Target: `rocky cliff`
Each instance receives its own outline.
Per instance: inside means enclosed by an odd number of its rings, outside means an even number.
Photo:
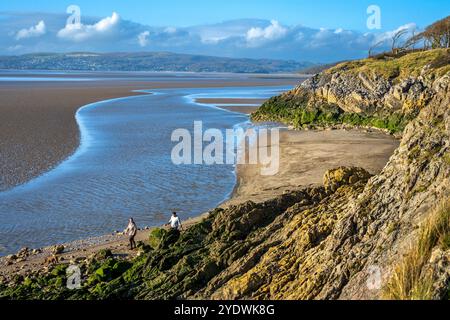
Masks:
[[[51,272],[35,274],[0,285],[0,298],[61,298],[104,299],[112,298],[171,299],[177,298],[200,299],[375,299],[383,298],[408,299],[416,298],[439,299],[449,298],[450,264],[450,212],[449,189],[450,157],[450,81],[449,50],[437,50],[407,55],[391,61],[369,60],[341,64],[316,76],[292,91],[272,99],[253,118],[261,120],[282,120],[299,127],[348,125],[375,126],[401,134],[402,142],[380,174],[372,176],[361,168],[337,168],[326,173],[323,187],[307,187],[260,204],[250,202],[214,211],[200,223],[178,236],[161,230],[152,231],[150,245],[141,244],[142,255],[130,264],[106,255],[86,259],[81,268],[86,283],[81,290],[70,291],[60,284],[65,282],[64,266],[57,266]]]
[[[450,71],[450,52],[447,48],[423,52],[410,53],[396,59],[379,57],[365,60],[342,63],[317,75],[306,81],[296,88],[280,96],[273,98],[266,103],[252,116],[255,121],[281,121],[292,125],[298,128],[316,127],[334,125],[365,126],[376,127],[394,133],[401,133],[409,121],[417,116],[421,109],[428,105],[436,93],[435,82]]]

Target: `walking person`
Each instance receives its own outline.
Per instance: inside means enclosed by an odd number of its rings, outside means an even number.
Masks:
[[[128,235],[129,239],[130,246],[130,250],[132,250],[136,248],[135,236],[136,236],[138,230],[133,218],[130,218],[129,221],[127,228],[124,230],[124,234],[127,235]]]
[[[170,227],[170,230],[165,234],[161,240],[161,245],[160,243],[161,248],[165,249],[177,242],[180,237],[181,233],[180,231],[183,227],[182,226],[181,221],[176,212],[173,212],[171,217],[167,225],[171,226]]]
[[[169,221],[170,226],[172,230],[181,231],[183,227],[182,226],[181,221],[176,212],[173,212],[171,217]]]

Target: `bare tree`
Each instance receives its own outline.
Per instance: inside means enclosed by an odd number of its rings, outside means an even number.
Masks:
[[[376,48],[380,46],[384,43],[384,40],[380,41],[376,43],[370,47],[368,52],[369,58],[373,56],[373,53]]]
[[[415,38],[416,41],[424,41],[424,48],[426,49],[433,48],[431,49],[442,48],[450,48],[450,16],[447,17],[427,27],[424,32],[418,34]]]
[[[401,29],[395,33],[392,39],[392,53],[394,54],[398,54],[401,50],[403,48],[399,46],[399,42],[404,35],[408,33],[408,29]]]
[[[412,29],[412,34],[410,38],[406,40],[405,44],[403,46],[404,50],[409,49],[415,50],[418,43],[423,40],[420,35],[416,33],[416,29]]]

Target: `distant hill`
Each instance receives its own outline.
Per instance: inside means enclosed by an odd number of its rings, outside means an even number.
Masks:
[[[121,53],[102,53],[77,52],[73,53],[49,53],[29,54],[18,56],[0,56],[0,69],[33,70],[63,70],[86,71],[166,71],[189,72],[222,72],[245,73],[288,73],[297,71],[314,65],[313,63],[292,61],[261,59],[243,59],[181,54],[165,52]]]

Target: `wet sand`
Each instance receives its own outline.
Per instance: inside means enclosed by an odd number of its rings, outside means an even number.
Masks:
[[[0,127],[0,192],[26,182],[51,169],[72,154],[79,145],[79,129],[75,119],[75,113],[83,105],[104,100],[141,94],[131,91],[146,89],[212,87],[263,86],[294,85],[299,82],[299,78],[284,77],[276,77],[267,79],[257,76],[247,79],[235,78],[231,76],[227,78],[214,80],[201,78],[195,79],[172,78],[162,75],[168,80],[148,81],[140,74],[134,78],[128,74],[96,74],[101,80],[94,81],[58,82],[53,81],[33,82],[0,81],[0,110],[1,114]],[[66,77],[80,77],[93,78],[93,74],[74,74]],[[108,77],[116,77],[120,75],[120,80],[108,79]],[[64,78],[64,75],[51,75],[55,77]],[[37,75],[41,77],[50,77],[47,75]],[[32,77],[28,74],[20,77]]]
[[[249,115],[257,111],[259,107],[255,106],[220,106],[220,108],[235,112],[243,113]]]
[[[379,173],[384,167],[395,150],[399,145],[399,141],[388,135],[376,132],[370,133],[359,130],[337,130],[333,131],[286,131],[280,133],[280,159],[279,172],[272,176],[262,176],[260,167],[256,165],[237,165],[237,184],[232,199],[223,205],[237,204],[248,200],[259,202],[278,196],[290,190],[295,190],[302,186],[315,185],[321,185],[325,171],[342,166],[355,166],[364,168],[373,174]]]

